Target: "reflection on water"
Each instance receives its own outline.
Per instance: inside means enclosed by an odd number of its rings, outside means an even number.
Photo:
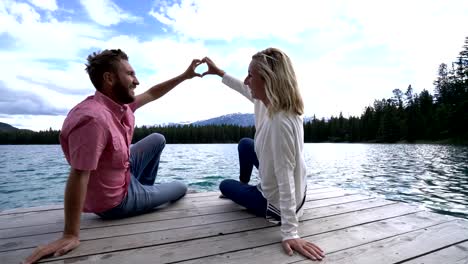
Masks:
[[[458,146],[436,145],[423,144],[419,145],[403,144],[394,145],[386,144],[306,144],[306,154],[310,177],[312,182],[336,186],[348,189],[353,189],[370,194],[377,194],[389,199],[419,204],[432,210],[444,213],[468,218],[468,165],[467,161],[468,153],[468,147]]]
[[[358,192],[421,205],[434,211],[468,218],[468,147],[424,144],[413,145],[409,144],[306,144],[304,153],[308,171],[308,178],[311,183],[357,190]],[[11,208],[35,206],[62,202],[64,186],[69,168],[58,145],[47,146],[0,146],[0,210]],[[237,146],[232,144],[189,145],[166,145],[161,160],[157,182],[177,180],[185,181],[193,191],[216,191],[219,182],[226,178],[238,178],[238,168]],[[257,171],[254,169],[253,184],[258,182]]]

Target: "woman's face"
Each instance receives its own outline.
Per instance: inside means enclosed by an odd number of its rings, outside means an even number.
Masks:
[[[251,90],[252,97],[259,100],[264,101],[267,99],[265,89],[265,82],[264,80],[259,73],[257,69],[256,63],[252,60],[249,65],[248,74],[244,81],[244,84],[248,86]]]

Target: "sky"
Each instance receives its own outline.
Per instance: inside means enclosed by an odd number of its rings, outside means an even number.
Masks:
[[[468,35],[468,0],[402,0],[382,1],[368,0],[286,1],[264,0],[186,0],[173,1],[141,0],[37,0],[19,1],[1,0],[0,8],[0,121],[19,128],[35,130],[60,129],[69,110],[95,91],[85,71],[86,57],[93,52],[118,47],[126,52],[140,82],[136,94],[142,93],[153,85],[181,74],[189,65],[192,59],[208,56],[221,68],[231,75],[244,80],[252,54],[269,47],[275,47],[285,51],[292,60],[305,105],[305,116],[325,117],[338,116],[340,112],[345,116],[360,116],[366,107],[373,104],[374,100],[393,97],[392,90],[397,88],[405,92],[410,83],[416,93],[426,89],[432,94],[439,64],[454,62]],[[219,76],[206,76],[185,81],[163,97],[136,111],[136,125],[153,125],[202,120],[232,113],[253,113],[252,103],[222,84]],[[200,65],[196,72],[205,72],[206,66]]]

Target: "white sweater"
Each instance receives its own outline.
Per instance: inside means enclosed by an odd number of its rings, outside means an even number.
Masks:
[[[256,131],[254,141],[255,150],[259,161],[259,171],[260,183],[258,187],[268,202],[267,215],[269,210],[273,212],[280,212],[281,218],[281,231],[283,240],[294,238],[299,238],[298,231],[298,226],[299,218],[303,213],[303,203],[307,189],[306,168],[303,156],[304,135],[303,124],[303,120],[301,116],[283,112],[276,113],[270,118],[268,114],[266,106],[259,100],[253,99],[249,88],[240,81],[226,74],[225,74],[222,80],[223,83],[240,93],[254,103],[255,123]]]

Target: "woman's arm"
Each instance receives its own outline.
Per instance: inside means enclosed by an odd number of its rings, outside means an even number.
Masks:
[[[202,59],[202,62],[206,63],[208,67],[208,69],[204,74],[203,72],[202,76],[209,75],[217,75],[221,77],[222,77],[222,82],[229,87],[237,91],[243,95],[252,102],[254,102],[251,94],[250,90],[247,85],[244,85],[243,82],[229,75],[223,70],[218,67],[210,58],[206,57]]]
[[[278,184],[280,199],[281,222],[282,244],[285,251],[288,255],[292,255],[294,250],[298,252],[304,256],[313,260],[320,260],[324,257],[324,253],[319,247],[312,243],[299,237],[298,230],[299,221],[296,212],[296,190],[294,172],[296,165],[296,155],[300,155],[295,149],[297,134],[291,122],[290,122],[281,115],[276,114],[272,119],[272,135],[271,140],[274,169],[274,173]]]
[[[229,87],[238,92],[244,96],[252,102],[254,102],[253,98],[251,94],[250,88],[246,85],[245,85],[239,80],[233,77],[228,74],[225,74],[223,77],[222,82]]]
[[[271,137],[272,153],[274,172],[278,186],[279,194],[280,198],[279,203],[281,214],[281,231],[283,240],[295,238],[299,238],[298,231],[298,219],[296,215],[296,203],[294,170],[296,166],[295,139],[295,134],[292,124],[288,123],[282,114],[275,114],[271,120]]]

